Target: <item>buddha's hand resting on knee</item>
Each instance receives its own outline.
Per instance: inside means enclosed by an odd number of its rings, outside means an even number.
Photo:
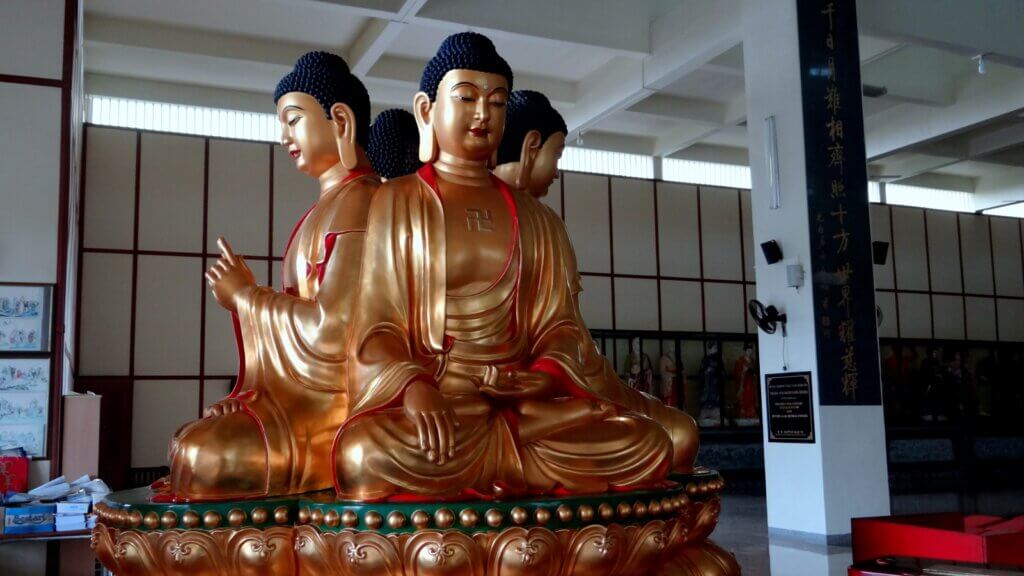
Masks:
[[[542,372],[521,371],[515,370],[502,371],[495,367],[489,366],[485,375],[484,381],[480,388],[481,392],[495,399],[511,399],[516,400],[550,398],[555,392],[554,381],[549,374]]]
[[[243,411],[246,402],[253,400],[256,396],[256,391],[252,390],[239,396],[228,397],[216,402],[208,407],[204,411],[204,417],[214,417],[233,413]]]
[[[436,387],[422,381],[413,381],[404,391],[403,406],[405,414],[416,427],[420,449],[430,462],[442,465],[449,459],[454,457],[456,448],[455,428],[458,424],[448,402]]]
[[[242,258],[234,254],[229,245],[222,237],[217,240],[221,251],[221,256],[205,275],[215,298],[220,305],[231,312],[237,312],[236,296],[256,286],[255,276]]]

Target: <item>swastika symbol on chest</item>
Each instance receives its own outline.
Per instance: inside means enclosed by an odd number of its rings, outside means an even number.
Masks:
[[[466,218],[467,228],[469,231],[490,232],[494,230],[491,212],[490,209],[466,208]]]

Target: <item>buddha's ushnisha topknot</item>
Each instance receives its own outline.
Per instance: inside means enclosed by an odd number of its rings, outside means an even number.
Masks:
[[[532,130],[538,130],[541,135],[541,146],[552,135],[559,132],[567,133],[567,126],[561,115],[555,110],[546,96],[538,91],[520,90],[510,94],[506,111],[506,121],[504,135],[498,151],[497,164],[503,164],[520,161],[521,147],[527,133]]]
[[[366,152],[373,169],[383,178],[391,179],[413,173],[423,165],[418,159],[419,134],[415,119],[412,114],[405,110],[396,108],[387,110],[379,114],[370,129],[369,143]]]
[[[508,89],[512,90],[513,76],[510,66],[497,52],[491,40],[482,34],[471,32],[464,32],[451,35],[445,39],[435,55],[428,63],[423,72],[420,84],[420,90],[429,96],[430,101],[435,101],[438,86],[445,75],[452,70],[470,70],[501,75],[507,79]]]
[[[322,51],[313,51],[305,54],[298,59],[292,71],[282,78],[276,88],[274,96],[275,105],[284,94],[292,92],[300,92],[308,94],[318,101],[327,116],[330,117],[330,107],[339,102],[349,105],[356,117],[356,138],[358,143],[365,147],[367,143],[370,124],[370,101],[366,88],[358,78],[353,75],[344,59],[337,55]]]

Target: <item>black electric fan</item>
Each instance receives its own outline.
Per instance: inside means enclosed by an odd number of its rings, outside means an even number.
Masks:
[[[755,299],[751,299],[748,304],[748,310],[751,317],[759,328],[767,334],[774,334],[781,323],[782,335],[786,337],[786,324],[787,318],[785,314],[781,314],[775,306],[770,305],[766,307],[763,303]]]

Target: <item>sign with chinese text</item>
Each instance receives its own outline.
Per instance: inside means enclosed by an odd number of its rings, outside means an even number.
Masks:
[[[818,365],[819,397],[821,405],[879,405],[881,398],[867,183],[867,179],[855,0],[797,0],[808,204],[810,225],[811,263]]]
[[[766,397],[768,442],[797,443],[815,443],[813,408],[812,381],[810,372],[766,374]]]

